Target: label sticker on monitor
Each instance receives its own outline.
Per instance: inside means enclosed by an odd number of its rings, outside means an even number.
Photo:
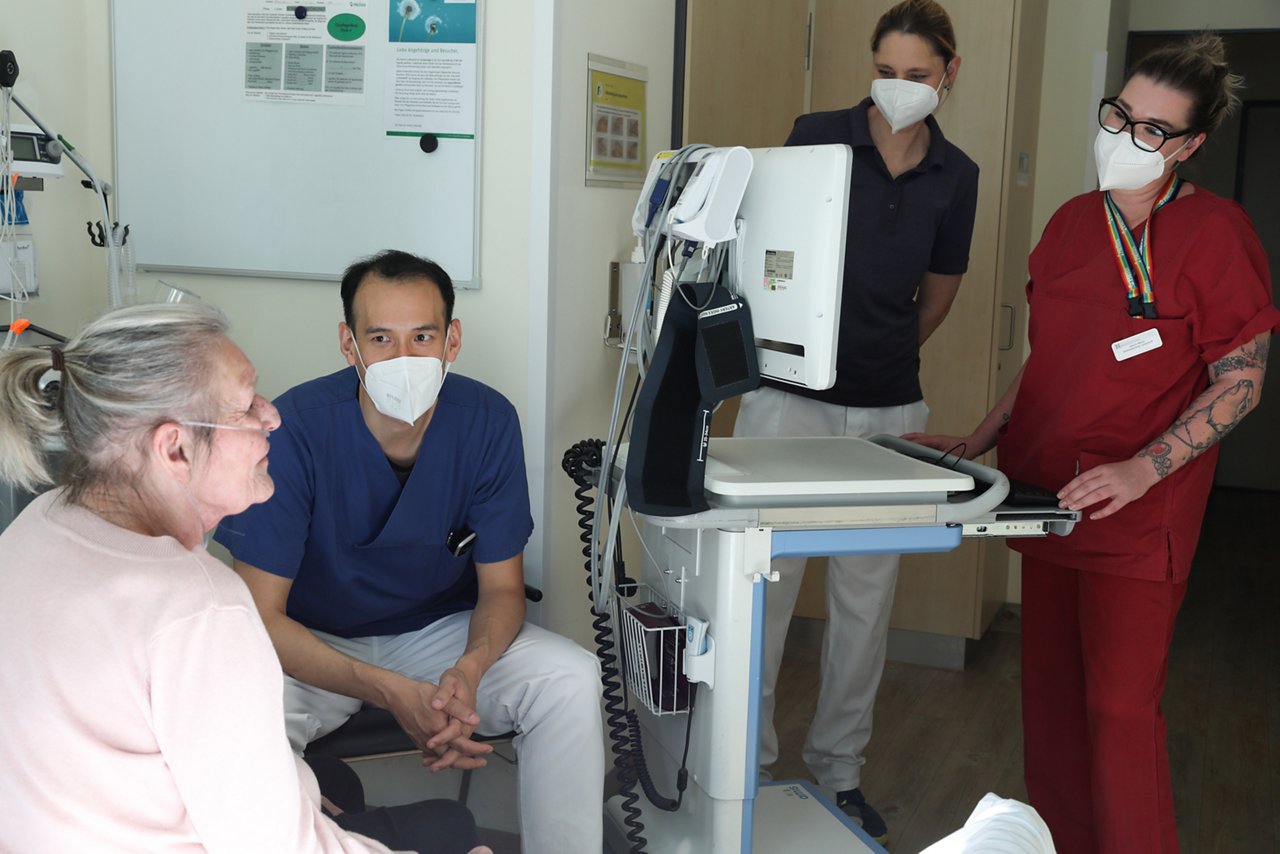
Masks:
[[[785,290],[792,282],[794,275],[795,252],[784,250],[766,250],[763,271],[764,286],[766,290]]]

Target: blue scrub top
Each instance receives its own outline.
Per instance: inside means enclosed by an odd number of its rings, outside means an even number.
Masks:
[[[344,637],[387,636],[416,630],[447,615],[473,608],[477,593],[476,563],[495,563],[521,554],[533,530],[519,421],[512,405],[494,389],[457,374],[448,374],[414,466],[403,487],[365,423],[357,400],[358,380],[354,367],[296,386],[276,400],[283,424],[271,435],[269,470],[277,486],[272,498],[222,522],[214,536],[238,560],[293,581],[286,612],[307,627]],[[475,531],[474,548],[461,556],[452,556],[446,545],[451,532]]]

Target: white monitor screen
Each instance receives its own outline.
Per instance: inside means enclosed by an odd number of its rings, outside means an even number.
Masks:
[[[848,145],[828,145],[762,148],[750,149],[754,164],[738,214],[743,223],[737,246],[740,275],[737,289],[750,306],[761,372],[767,378],[820,390],[834,385],[843,275],[848,199],[852,154]]]

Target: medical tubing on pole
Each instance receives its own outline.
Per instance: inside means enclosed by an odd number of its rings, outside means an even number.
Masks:
[[[0,173],[0,192],[3,202],[0,211],[0,241],[6,241],[13,237],[17,227],[16,182],[13,171],[13,156],[11,138],[10,104],[12,100],[12,88],[0,86],[0,130],[10,142],[0,151]],[[18,319],[19,313],[18,304],[30,298],[24,286],[25,277],[18,271],[18,261],[16,253],[9,257],[4,269],[0,273],[7,285],[8,295],[0,297],[9,303],[9,322],[12,326]],[[16,338],[11,328],[0,349],[7,349],[12,346]]]
[[[135,246],[132,242],[121,242],[120,247],[120,261],[122,281],[121,288],[122,297],[126,304],[133,304],[137,302]]]
[[[619,413],[631,349],[639,319],[643,311],[645,290],[643,286],[638,289],[637,298],[623,343],[623,357],[620,362],[611,413],[611,420],[603,458],[610,461],[610,468],[601,470],[600,490],[602,494],[608,494],[613,461],[616,456],[617,437],[620,432]],[[611,588],[605,577],[609,570],[598,559],[602,552],[600,533],[603,519],[603,502],[596,504],[591,531],[591,545],[590,554],[593,590],[596,602],[607,609]],[[653,257],[651,253],[647,258],[642,282],[647,281],[652,274]],[[641,372],[645,356],[637,348],[637,367]],[[625,418],[622,423],[625,429]]]
[[[657,255],[664,241],[671,241],[670,227],[667,221],[674,194],[668,190],[646,229],[643,238],[646,262],[631,319],[623,345],[611,412],[610,425],[603,459],[612,461],[616,453],[615,446],[620,442],[625,431],[625,422],[620,425],[619,416],[626,372],[631,348],[636,341],[636,332],[646,300],[648,286],[651,282]],[[597,504],[593,520],[591,552],[593,587],[599,603],[605,605],[612,594],[611,587],[603,578],[607,570],[599,561],[603,551],[600,536],[601,532],[602,506]],[[695,151],[711,147],[704,144],[686,145],[678,150],[661,169],[658,179],[672,182],[679,176],[680,168]],[[650,353],[647,349],[656,343],[648,334],[650,325],[642,323],[640,336],[645,346],[643,352],[637,344],[636,359],[638,373],[643,378]],[[601,493],[608,493],[611,474],[611,468],[601,473]],[[612,536],[616,535],[617,526],[612,524]]]
[[[607,488],[600,490],[607,500],[599,505],[606,506],[609,512],[609,524],[605,548],[599,573],[595,577],[597,586],[602,586],[606,593],[596,599],[606,610],[614,592],[620,590],[625,597],[635,593],[635,582],[625,576],[614,582],[614,566],[624,566],[621,558],[615,559],[615,554],[621,554],[621,508],[625,506],[626,494],[625,478],[620,478],[616,494],[610,495]],[[624,427],[629,421],[638,396],[641,381],[638,377],[633,385],[626,412],[621,419]],[[612,451],[612,456],[602,457],[608,463],[601,471],[613,472],[616,466],[619,447],[615,444]],[[598,512],[594,517],[592,533],[598,535],[600,519]],[[611,485],[611,479],[602,479],[602,484]]]
[[[119,283],[119,263],[118,250],[109,211],[107,198],[108,190],[107,185],[99,181],[89,165],[66,139],[56,134],[42,123],[38,117],[27,108],[17,96],[13,95],[12,100],[45,135],[58,140],[67,156],[89,180],[91,187],[99,197],[102,209],[103,238],[107,256],[107,267],[108,299],[110,307],[117,307],[122,304]]]

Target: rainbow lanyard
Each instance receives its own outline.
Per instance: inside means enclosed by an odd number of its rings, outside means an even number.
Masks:
[[[1136,240],[1108,191],[1104,197],[1109,232],[1120,273],[1126,284],[1129,316],[1157,319],[1152,285],[1151,232],[1155,212],[1176,197],[1183,182],[1176,173],[1171,173],[1148,218],[1146,228],[1140,240]]]

